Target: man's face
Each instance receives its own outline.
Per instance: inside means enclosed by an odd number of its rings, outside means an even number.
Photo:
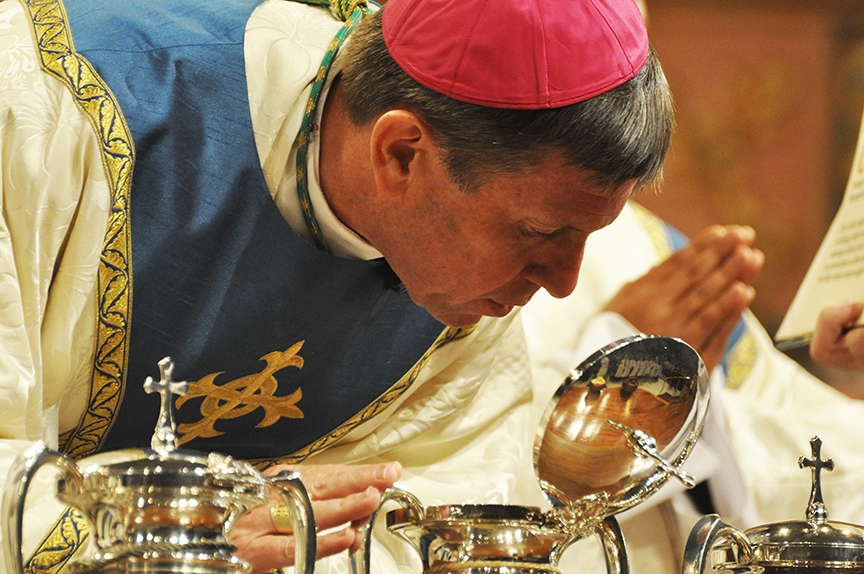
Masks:
[[[588,174],[563,166],[558,158],[551,158],[535,169],[519,175],[497,176],[470,193],[461,190],[450,180],[440,162],[412,182],[410,193],[390,227],[400,231],[379,248],[416,303],[424,307],[439,321],[452,326],[463,326],[475,323],[484,315],[498,317],[508,314],[513,307],[526,304],[541,287],[557,298],[565,297],[575,289],[586,239],[589,234],[611,223],[622,210],[633,189],[633,182],[615,190],[599,189],[588,180]]]

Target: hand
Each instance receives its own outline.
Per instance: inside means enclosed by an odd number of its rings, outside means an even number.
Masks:
[[[853,329],[864,308],[861,302],[853,302],[824,308],[819,315],[813,338],[810,344],[810,356],[817,362],[835,368],[853,371],[864,371],[864,329],[857,328]]]
[[[694,237],[690,244],[675,253],[640,278],[624,286],[606,306],[606,310],[617,312],[642,332],[680,338],[692,346],[700,355],[710,372],[722,357],[727,337],[735,326],[741,314],[755,298],[755,290],[750,284],[764,263],[764,254],[752,246],[756,234],[751,227],[714,225],[704,230]]]
[[[291,466],[279,465],[269,469],[264,473],[270,477],[284,470],[292,470],[298,473],[312,501],[316,526],[319,531],[333,530],[317,537],[317,559],[349,549],[356,550],[362,542],[362,536],[358,530],[379,506],[381,493],[400,479],[402,470],[397,462],[383,464],[350,466],[336,465],[305,465]],[[250,509],[237,520],[230,533],[230,539],[237,547],[236,555],[252,565],[252,574],[262,573],[277,568],[294,565],[295,536],[282,534],[277,531],[270,515],[270,508],[280,500],[274,499],[266,504]]]

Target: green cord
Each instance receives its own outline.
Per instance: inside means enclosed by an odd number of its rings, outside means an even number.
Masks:
[[[319,6],[327,6],[335,17],[345,22],[330,44],[316,75],[305,111],[299,134],[296,169],[297,173],[297,192],[305,222],[312,235],[314,243],[318,249],[333,254],[325,241],[314,213],[309,194],[307,167],[308,147],[310,143],[320,96],[333,62],[346,37],[352,32],[365,14],[369,11],[365,0],[296,0],[302,3]]]

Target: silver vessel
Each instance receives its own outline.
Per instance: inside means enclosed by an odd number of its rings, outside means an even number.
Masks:
[[[673,476],[692,487],[692,481],[681,469],[703,427],[708,401],[708,375],[696,351],[678,339],[641,335],[610,344],[587,359],[567,377],[547,407],[534,443],[534,467],[537,479],[552,509],[546,513],[535,507],[511,505],[448,505],[425,507],[413,494],[396,488],[386,491],[381,504],[364,529],[364,545],[351,557],[354,574],[369,574],[373,524],[386,503],[395,503],[400,507],[385,514],[387,531],[404,539],[420,554],[425,574],[559,574],[558,562],[565,549],[578,539],[597,534],[604,549],[608,574],[629,573],[623,537],[614,515],[645,500]]]
[[[821,454],[822,441],[816,436],[811,441],[812,458],[799,457],[799,467],[812,470],[811,494],[802,520],[793,520],[756,526],[742,531],[722,521],[718,515],[709,515],[697,522],[690,534],[685,550],[682,574],[701,574],[709,567],[721,574],[864,574],[864,526],[830,520],[822,497],[821,474],[823,470],[833,470],[833,459],[823,460]]]
[[[61,471],[57,484],[57,496],[60,501],[79,510],[86,519],[92,538],[92,554],[86,558],[69,564],[64,571],[76,574],[232,574],[249,572],[249,565],[234,555],[235,548],[226,537],[233,522],[247,509],[268,502],[272,490],[276,490],[292,513],[297,543],[295,561],[297,572],[312,574],[316,550],[315,527],[310,500],[298,476],[292,473],[266,478],[248,464],[216,453],[204,454],[177,450],[172,395],[185,393],[185,383],[171,381],[172,362],[167,358],[160,362],[161,380],[146,379],[145,390],[161,394],[162,408],[149,449],[132,449],[104,452],[77,462],[38,443],[18,459],[8,475],[2,503],[6,569],[11,574],[24,574],[21,545],[25,498],[35,473],[46,464],[56,465]]]

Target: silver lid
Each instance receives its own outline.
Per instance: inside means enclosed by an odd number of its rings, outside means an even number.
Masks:
[[[692,449],[703,427],[708,404],[709,386],[707,370],[697,352],[679,339],[647,335],[638,335],[607,345],[574,369],[556,393],[547,408],[535,439],[534,454],[535,473],[547,498],[557,508],[583,507],[602,516],[609,516],[641,502],[673,476],[692,486],[690,478],[679,469]]]
[[[810,439],[812,458],[799,457],[799,468],[811,468],[812,480],[811,493],[803,521],[791,521],[774,523],[755,527],[744,531],[753,553],[751,563],[763,567],[814,567],[847,569],[864,567],[864,527],[841,522],[829,521],[821,490],[821,471],[834,469],[833,459],[823,460],[821,456],[822,441],[817,436]]]
[[[160,414],[151,441],[151,449],[125,449],[100,453],[79,461],[80,479],[71,483],[62,479],[58,482],[58,497],[68,504],[72,504],[85,511],[106,507],[125,508],[165,505],[176,505],[177,500],[191,500],[197,505],[211,505],[237,511],[245,507],[259,504],[267,498],[267,480],[249,464],[217,453],[206,454],[178,449],[173,407],[173,395],[186,393],[187,383],[172,381],[173,362],[167,357],[158,362],[162,379],[155,381],[149,376],[143,386],[148,393],[159,393],[161,397]]]

